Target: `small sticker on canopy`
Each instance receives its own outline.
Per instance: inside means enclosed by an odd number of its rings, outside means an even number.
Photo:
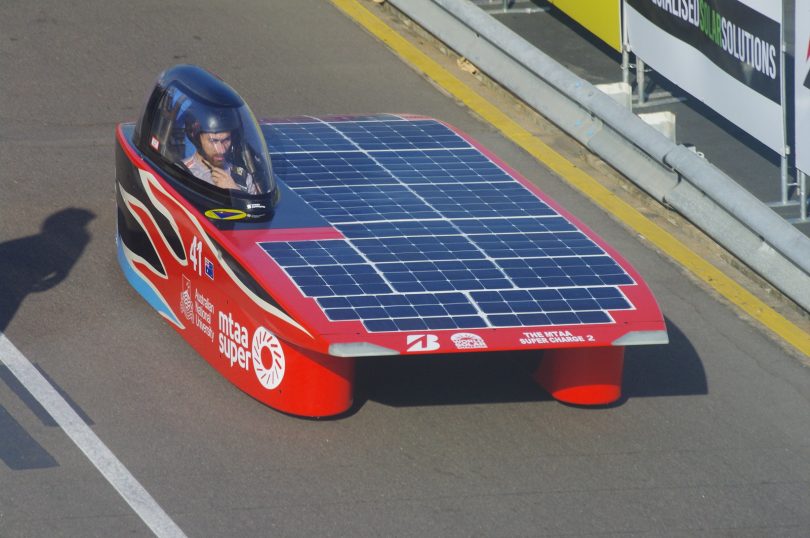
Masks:
[[[212,209],[205,212],[205,216],[211,219],[218,220],[239,220],[243,219],[247,217],[247,213],[243,211],[235,209],[227,209],[223,208],[221,209]]]

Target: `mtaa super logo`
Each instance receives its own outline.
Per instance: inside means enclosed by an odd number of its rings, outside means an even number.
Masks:
[[[218,337],[219,351],[230,363],[231,368],[237,367],[247,371],[253,366],[254,373],[262,386],[269,390],[278,387],[284,376],[286,364],[283,348],[277,337],[267,329],[261,326],[256,329],[251,339],[248,329],[245,325],[234,319],[232,313],[225,313],[220,310],[218,320],[219,335]]]

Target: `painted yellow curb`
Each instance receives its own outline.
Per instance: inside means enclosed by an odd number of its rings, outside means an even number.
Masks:
[[[651,221],[642,214],[510,118],[502,111],[421,51],[355,0],[330,0],[335,6],[385,44],[415,69],[432,80],[473,111],[502,132],[504,136],[522,148],[606,211],[613,215],[688,270],[746,313],[804,354],[810,356],[810,335],[786,319],[717,268],[694,252],[672,235]]]

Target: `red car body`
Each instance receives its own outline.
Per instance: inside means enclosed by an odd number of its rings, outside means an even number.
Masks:
[[[176,170],[170,170],[137,141],[135,124],[120,124],[117,131],[118,260],[129,282],[214,369],[244,392],[275,409],[295,415],[318,417],[344,413],[353,403],[355,357],[535,349],[542,358],[534,378],[557,399],[576,404],[607,404],[620,398],[624,346],[667,342],[665,323],[652,294],[639,275],[621,256],[531,183],[469,137],[443,122],[418,116],[380,115],[291,118],[263,122],[260,127],[267,140],[280,195],[271,218],[252,221],[242,208],[205,206],[190,198]],[[483,170],[499,174],[497,182],[483,182],[470,171]],[[335,135],[340,148],[321,147],[325,136],[315,131]],[[380,133],[396,141],[401,147],[379,147]],[[360,170],[346,164],[351,155],[367,163]],[[422,218],[411,208],[424,206],[434,217]],[[462,167],[453,151],[470,161]],[[423,232],[419,226],[451,231]]]

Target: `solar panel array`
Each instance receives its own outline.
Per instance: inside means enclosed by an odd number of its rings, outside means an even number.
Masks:
[[[265,125],[276,175],[342,233],[345,239],[262,242],[261,247],[281,266],[306,297],[314,298],[330,321],[359,320],[369,332],[591,324],[612,322],[610,311],[634,308],[618,286],[633,284],[632,278],[599,246],[458,134],[436,120],[399,118],[389,115],[352,118],[335,117]]]

